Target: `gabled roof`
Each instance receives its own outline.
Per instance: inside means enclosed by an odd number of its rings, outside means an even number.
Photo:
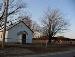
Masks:
[[[7,28],[7,31],[14,27],[20,23],[22,22],[25,26],[26,26],[33,32],[30,28],[30,27],[26,25],[23,21],[19,21],[18,23],[11,25]]]

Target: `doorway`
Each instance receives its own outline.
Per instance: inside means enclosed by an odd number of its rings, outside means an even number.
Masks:
[[[22,34],[22,44],[26,44],[26,34]]]

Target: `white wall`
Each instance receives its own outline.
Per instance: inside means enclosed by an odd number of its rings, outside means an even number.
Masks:
[[[0,32],[0,41],[2,41],[3,37],[3,32]],[[8,31],[6,31],[5,38],[6,43],[7,41]]]
[[[25,36],[27,36],[26,39],[26,43],[32,43],[32,31],[26,26],[24,26],[26,25],[22,23],[22,22],[20,23],[9,30],[8,31],[8,38],[10,38],[6,40],[9,42],[16,42],[20,41],[21,43],[20,39],[21,41],[21,35],[16,35],[19,33],[17,32],[24,31],[25,31],[29,34]]]
[[[5,42],[7,42],[8,36],[8,31],[6,31],[5,38]]]
[[[2,41],[2,32],[0,32],[0,41]]]

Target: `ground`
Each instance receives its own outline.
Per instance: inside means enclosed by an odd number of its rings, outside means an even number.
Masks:
[[[3,50],[0,50],[0,57],[2,56],[2,57],[6,56],[4,57],[9,56],[20,56],[29,55],[33,54],[33,52],[27,49],[23,48],[16,48],[10,47],[12,48],[7,48]]]
[[[0,47],[0,57],[7,57],[20,56],[32,55],[39,54],[37,55],[41,54],[52,53],[56,52],[54,53],[58,52],[69,51],[67,50],[75,49],[75,46],[61,46],[63,47],[59,46],[55,46],[57,47],[49,45],[47,46],[49,47],[45,47],[43,44],[43,46],[39,45],[7,45],[7,47],[6,45],[4,49],[1,49]]]

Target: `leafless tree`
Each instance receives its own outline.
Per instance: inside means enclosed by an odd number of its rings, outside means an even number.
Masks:
[[[27,16],[22,16],[18,17],[17,22],[23,21],[30,29],[32,25],[32,21],[30,16],[29,15]]]
[[[35,32],[36,31],[40,32],[40,28],[41,28],[39,24],[35,21],[32,21],[32,28],[31,29]]]
[[[62,32],[62,31],[67,29],[68,23],[63,17],[60,13],[59,10],[55,9],[51,10],[49,9],[45,14],[43,17],[42,21],[43,25],[43,31],[46,36],[48,36],[49,40],[50,43],[51,41],[51,40],[57,33]]]
[[[9,0],[9,6],[8,6],[8,15],[7,15],[9,19],[7,20],[7,23],[12,22],[12,20],[10,21],[10,18],[9,18],[10,16],[14,16],[17,15],[17,13],[20,13],[21,14],[22,12],[21,12],[21,9],[25,9],[26,8],[26,3],[23,2],[23,0],[19,0],[19,1],[18,0]],[[4,13],[5,11],[2,10],[0,14],[0,27],[1,27],[1,30],[4,27],[4,19],[3,16],[4,16]],[[3,7],[3,6],[2,7]],[[12,19],[12,18],[11,18]]]

